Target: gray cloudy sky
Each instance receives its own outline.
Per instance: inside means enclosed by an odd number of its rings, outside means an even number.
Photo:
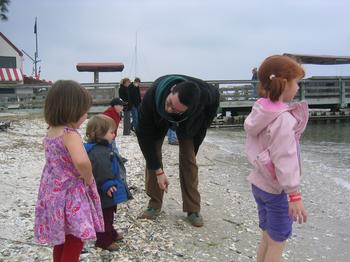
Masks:
[[[35,36],[33,32],[35,17],[38,17],[39,55],[41,61],[41,77],[48,80],[73,79],[82,82],[93,82],[92,73],[77,72],[75,65],[80,62],[123,62],[125,67],[122,73],[100,73],[100,82],[119,81],[123,76],[135,77],[135,72],[143,80],[152,80],[164,74],[175,73],[187,74],[207,80],[222,79],[251,79],[251,68],[259,65],[265,57],[274,54],[290,53],[313,54],[342,55],[350,56],[350,15],[350,0],[184,0],[22,0],[11,0],[7,22],[0,22],[0,30],[19,48],[34,56],[35,44]],[[307,76],[318,75],[350,75],[350,66],[315,66],[305,65]],[[32,62],[25,56],[24,67],[25,73],[30,75],[32,71]],[[137,33],[137,55],[134,53]],[[135,68],[135,56],[137,61]]]

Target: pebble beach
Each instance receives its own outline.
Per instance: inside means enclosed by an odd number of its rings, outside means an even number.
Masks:
[[[134,199],[125,204],[119,204],[114,226],[125,234],[120,246],[120,250],[116,252],[105,251],[94,247],[93,241],[86,243],[80,261],[254,261],[260,234],[255,203],[251,195],[249,184],[245,180],[250,168],[244,156],[244,131],[224,131],[210,129],[206,138],[198,153],[199,177],[204,227],[195,229],[186,220],[186,214],[182,212],[182,204],[178,172],[178,147],[170,145],[164,140],[163,153],[164,169],[170,180],[169,190],[165,197],[161,215],[154,221],[137,219],[138,214],[146,207],[148,199],[144,189],[144,161],[135,135],[123,136],[121,128],[116,140],[121,154],[129,160],[126,164],[128,180]],[[36,197],[42,169],[44,164],[44,155],[42,140],[45,133],[46,125],[40,114],[24,114],[0,115],[0,120],[12,120],[9,130],[0,132],[0,261],[51,261],[52,247],[35,244],[33,240],[33,225]],[[329,182],[327,176],[322,176],[322,168],[314,168],[326,163],[314,160],[312,151],[305,151],[304,174],[302,187],[304,202],[309,214],[309,222],[304,225],[294,225],[293,236],[288,242],[287,247],[283,255],[284,261],[350,261],[350,204],[347,200],[350,196],[350,190]],[[219,142],[231,141],[230,151]],[[84,133],[84,125],[80,132]]]

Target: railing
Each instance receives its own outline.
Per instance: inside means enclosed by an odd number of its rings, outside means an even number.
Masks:
[[[320,78],[318,79],[310,79],[299,81],[300,88],[295,100],[302,100],[306,99],[311,107],[347,108],[350,103],[350,78]],[[255,100],[252,95],[254,86],[258,85],[258,81],[244,80],[213,80],[208,82],[219,87],[220,93],[220,107],[225,111],[238,108],[250,108],[253,104]],[[39,108],[43,106],[49,85],[22,85],[18,86],[6,86],[5,89],[0,88],[0,108],[18,107],[25,108]],[[83,86],[88,89],[92,95],[94,105],[107,105],[112,98],[118,94],[119,83],[114,82],[110,83],[82,83]],[[153,83],[150,82],[142,82],[142,93]],[[13,94],[4,94],[1,90],[6,90],[13,89]]]
[[[44,104],[48,88],[51,86],[49,85],[16,85],[11,86],[7,86],[5,90],[13,89],[13,93],[2,94],[0,86],[0,109],[3,108],[42,108]],[[101,83],[97,84],[93,83],[83,83],[82,85],[90,92],[93,98],[93,105],[107,105],[114,96],[118,93],[119,83]]]
[[[309,105],[312,107],[317,107],[346,108],[350,103],[350,78],[339,78],[337,79],[313,79],[303,80],[299,82],[300,88],[295,100],[297,101],[302,100],[307,100]],[[254,102],[253,93],[253,88],[258,85],[258,81],[236,80],[230,81],[212,81],[212,83],[218,86],[221,94],[220,99],[220,108],[234,108],[251,107]]]

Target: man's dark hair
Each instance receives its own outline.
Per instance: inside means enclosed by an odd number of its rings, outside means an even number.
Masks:
[[[181,103],[186,106],[190,108],[196,107],[198,105],[200,98],[200,89],[197,85],[196,83],[189,81],[184,81],[174,86],[174,87],[172,91],[173,94],[178,93],[178,96]]]

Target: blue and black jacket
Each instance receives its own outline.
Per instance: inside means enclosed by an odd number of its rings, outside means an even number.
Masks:
[[[101,201],[102,208],[108,208],[116,205],[120,203],[125,202],[130,199],[132,199],[132,196],[128,188],[126,181],[126,170],[124,165],[118,152],[112,151],[112,145],[108,143],[108,141],[104,140],[97,143],[85,143],[84,146],[87,152],[92,165],[92,169],[99,193]],[[112,197],[107,196],[107,191],[113,186],[117,187],[117,191],[112,193]]]

